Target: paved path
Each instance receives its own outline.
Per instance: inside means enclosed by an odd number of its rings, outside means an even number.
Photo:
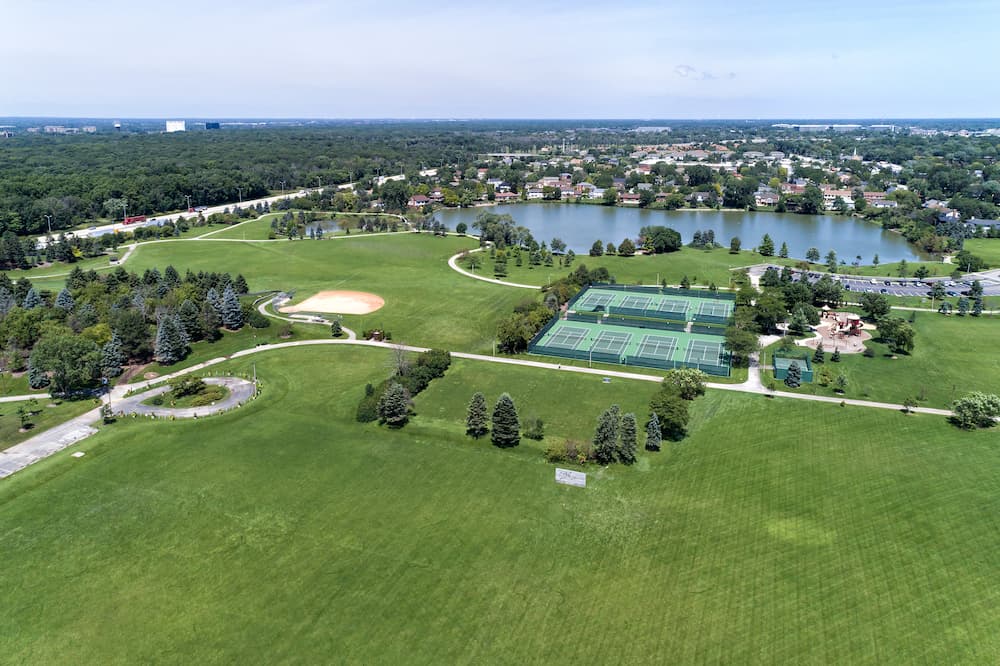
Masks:
[[[142,402],[171,390],[169,385],[163,385],[135,395],[121,398],[111,403],[114,414],[128,415],[145,415],[161,417],[186,418],[197,418],[223,412],[240,405],[254,395],[254,382],[234,377],[204,378],[206,384],[222,386],[226,387],[230,393],[226,398],[209,406],[185,408],[172,408],[168,405],[160,406],[144,405]]]
[[[534,285],[529,285],[510,282],[478,275],[469,271],[464,270],[457,265],[457,261],[465,252],[450,257],[447,264],[454,270],[461,274],[474,279],[490,283],[499,285],[538,291],[541,287]],[[477,248],[468,252],[481,252],[484,248]]]
[[[258,303],[257,308],[260,313],[265,316],[270,318],[293,323],[306,323],[326,325],[327,326],[332,325],[333,322],[322,317],[309,315],[309,318],[299,317],[285,317],[272,312],[267,309],[268,304],[275,306],[279,306],[291,299],[286,296],[276,295],[269,301],[265,298]],[[342,330],[347,336],[346,340],[353,340],[357,339],[356,333],[351,329],[341,326]]]

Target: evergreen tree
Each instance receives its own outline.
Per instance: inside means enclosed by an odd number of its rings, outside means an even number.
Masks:
[[[488,411],[485,396],[480,391],[473,394],[468,406],[466,423],[467,427],[466,433],[477,439],[485,435],[488,431]]]
[[[246,280],[242,274],[238,274],[236,278],[233,283],[233,287],[238,295],[244,295],[249,293],[249,288],[248,284]]]
[[[230,330],[239,330],[243,325],[243,317],[242,310],[234,289],[230,285],[226,287],[223,295],[222,310],[221,315],[222,321],[226,328]]]
[[[773,256],[774,252],[774,243],[769,234],[764,234],[764,235],[758,248],[758,253],[766,257]]]
[[[154,356],[158,363],[166,365],[174,363],[183,358],[187,350],[187,337],[177,316],[172,313],[165,313],[160,317],[155,340]]]
[[[662,436],[659,421],[657,414],[652,412],[649,420],[646,425],[646,438],[645,449],[649,451],[659,451],[661,447]]]
[[[68,289],[64,288],[58,294],[54,306],[67,312],[68,312],[74,308],[75,303],[73,298]]]
[[[793,361],[788,368],[786,377],[783,382],[790,388],[798,388],[801,384],[801,369],[799,365],[796,361]]]
[[[341,337],[343,335],[343,331],[342,326],[339,320],[335,320],[331,325],[331,336],[337,338]]]
[[[515,405],[509,394],[503,393],[498,399],[494,407],[491,422],[491,440],[494,445],[503,448],[518,446],[520,439],[520,424]]]
[[[636,460],[637,438],[637,427],[636,418],[633,413],[628,413],[622,416],[620,437],[617,457],[620,462],[627,465],[633,464]]]
[[[185,299],[178,310],[178,314],[182,327],[190,340],[198,340],[202,338],[203,332],[201,317],[198,307],[189,299]]]
[[[206,300],[201,309],[200,317],[201,327],[201,337],[206,340],[211,341],[216,341],[220,337],[219,327],[221,324],[221,320],[215,308]]]
[[[164,272],[163,281],[168,287],[172,289],[180,285],[181,282],[180,277],[176,269],[172,265],[168,265]]]
[[[221,317],[222,305],[222,300],[214,286],[208,289],[206,296],[206,302],[210,304],[217,314]]]
[[[40,306],[42,303],[41,299],[37,291],[32,286],[28,291],[23,300],[22,305],[23,308],[29,310]]]
[[[983,301],[982,297],[976,297],[973,302],[973,307],[971,312],[972,316],[978,317],[982,315],[983,309]]]
[[[787,243],[783,242],[779,251],[779,257],[784,258],[789,258],[789,251],[787,245]]]
[[[4,287],[0,287],[0,318],[5,317],[16,304],[12,291]]]
[[[836,363],[840,362],[841,358],[839,350],[839,348],[835,348],[834,352],[831,356],[831,361]]]
[[[606,465],[615,462],[618,445],[618,414],[615,410],[617,404],[603,412],[599,418],[593,439],[595,457],[598,463]]]
[[[407,390],[400,383],[392,382],[379,399],[377,409],[379,419],[392,427],[402,427],[408,419],[410,396]]]
[[[122,374],[122,366],[126,363],[127,359],[124,353],[120,338],[116,332],[113,332],[111,340],[104,345],[102,349],[101,360],[101,374],[105,377],[116,377]]]
[[[27,374],[29,387],[33,389],[40,389],[50,385],[50,378],[46,373],[32,363],[29,362],[28,370]]]
[[[823,364],[825,360],[824,348],[821,341],[817,346],[812,359],[814,364]]]

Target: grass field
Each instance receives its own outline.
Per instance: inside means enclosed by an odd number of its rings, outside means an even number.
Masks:
[[[5,595],[0,610],[0,649],[10,663],[212,662],[515,663],[671,662],[902,663],[995,663],[1000,656],[1000,552],[994,547],[1000,506],[994,483],[1000,456],[993,433],[961,433],[939,418],[712,392],[695,402],[690,437],[658,454],[644,454],[633,468],[591,469],[586,490],[557,486],[535,443],[504,451],[462,435],[465,405],[472,390],[511,391],[519,405],[537,405],[557,436],[589,436],[598,412],[615,399],[626,409],[640,409],[655,386],[460,362],[417,399],[415,420],[400,432],[352,421],[363,384],[385,376],[387,354],[374,350],[327,348],[278,351],[255,358],[264,396],[236,412],[195,422],[120,421],[78,446],[88,454],[77,461],[64,451],[0,483],[0,549],[4,554]]]
[[[39,395],[35,409],[39,412],[31,418],[32,427],[26,432],[19,432],[21,424],[18,412],[19,407],[30,408],[27,401],[0,403],[0,451],[8,448],[45,430],[95,408],[93,400],[63,401],[53,401],[46,395]]]
[[[382,327],[391,332],[395,341],[457,350],[481,352],[492,349],[498,319],[509,314],[514,304],[526,298],[540,298],[540,294],[474,281],[448,268],[447,257],[476,243],[468,238],[443,238],[425,234],[401,234],[386,236],[355,235],[337,240],[251,243],[204,241],[152,244],[139,247],[127,265],[134,271],[173,264],[182,274],[186,269],[227,271],[246,275],[251,291],[294,290],[296,303],[321,290],[343,289],[373,292],[385,298],[386,307],[367,316],[344,316],[344,326],[357,330]]]
[[[877,353],[873,359],[859,354],[842,355],[839,363],[825,362],[835,376],[843,372],[849,382],[845,396],[897,403],[908,397],[924,396],[920,406],[948,408],[953,400],[971,391],[1000,392],[1000,359],[995,350],[1000,321],[996,316],[975,318],[971,317],[946,316],[934,313],[919,313],[913,325],[916,331],[915,348],[912,355],[900,355],[894,360],[884,344],[872,341],[865,343]],[[823,395],[836,395],[832,386],[824,388],[815,383],[802,385],[801,391]],[[834,351],[827,348],[827,360]],[[788,389],[779,380],[778,385],[783,390]],[[814,372],[819,373],[819,366],[814,366]],[[905,317],[908,313],[897,313]]]
[[[965,241],[964,248],[974,255],[981,257],[992,268],[1000,268],[1000,239],[969,239]]]

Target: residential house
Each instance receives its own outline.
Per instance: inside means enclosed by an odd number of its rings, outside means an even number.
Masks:
[[[419,208],[424,206],[430,203],[431,199],[427,196],[422,194],[417,194],[410,197],[407,206],[413,208]]]
[[[622,205],[639,206],[641,198],[639,194],[635,193],[624,193],[620,196],[619,200]]]

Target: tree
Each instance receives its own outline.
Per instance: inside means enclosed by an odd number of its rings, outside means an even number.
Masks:
[[[550,246],[551,252],[554,254],[564,254],[567,246],[565,242],[557,237],[552,239]]]
[[[825,258],[825,262],[830,273],[836,272],[837,266],[837,256],[836,251],[831,249],[827,254]]]
[[[50,373],[54,393],[62,394],[86,387],[99,375],[100,351],[96,343],[84,337],[65,334],[56,334],[43,337],[34,345],[29,362],[30,366],[44,372]]]
[[[670,390],[665,390],[661,387],[650,401],[650,411],[655,414],[660,425],[661,437],[677,441],[683,438],[686,433],[686,427],[689,421],[688,402],[682,398],[677,393]]]
[[[704,395],[705,391],[705,375],[701,370],[693,368],[670,369],[665,373],[662,386],[668,387],[686,400],[692,400],[699,396]]]
[[[617,202],[618,198],[618,194],[617,190],[613,187],[609,187],[604,190],[602,197],[602,201],[603,205],[614,206]]]
[[[220,337],[219,328],[221,324],[221,320],[216,309],[207,300],[202,306],[200,314],[201,330],[201,337],[206,340],[211,341],[215,341]]]
[[[409,392],[400,384],[392,381],[380,398],[377,405],[377,413],[380,421],[387,424],[391,427],[402,427],[408,419],[410,400]]]
[[[594,451],[595,458],[599,464],[606,465],[614,462],[617,451],[619,426],[618,419],[618,413],[613,406],[602,413],[598,420],[593,439]]]
[[[120,337],[114,332],[111,339],[102,347],[101,354],[100,368],[102,377],[116,377],[122,374],[122,367],[127,361],[126,357],[123,351]]]
[[[30,287],[22,302],[22,308],[26,310],[30,310],[38,307],[42,305],[42,302],[39,294],[34,287]]]
[[[456,226],[456,232],[460,235],[465,235],[468,228],[467,224],[463,222],[459,222]]]
[[[591,256],[603,256],[604,252],[603,242],[599,240],[596,240],[590,249],[589,254]]]
[[[645,449],[648,451],[659,451],[661,447],[661,430],[658,418],[655,412],[652,412],[645,428],[646,436]]]
[[[237,295],[230,284],[225,289],[223,294],[221,311],[220,316],[225,327],[230,330],[239,330],[243,325],[243,317],[242,310]]]
[[[37,390],[45,387],[50,384],[49,376],[40,368],[29,363],[27,375],[28,384],[31,389]]]
[[[869,318],[874,319],[878,319],[889,314],[891,308],[888,301],[884,295],[871,292],[867,292],[862,294],[859,300],[861,306]]]
[[[908,270],[908,264],[905,259],[901,259],[898,264],[898,275],[901,277],[906,277]]]
[[[968,298],[963,297],[958,300],[957,307],[957,312],[959,316],[965,316],[969,311],[970,306],[970,302]]]
[[[178,316],[182,326],[189,340],[198,340],[202,338],[203,334],[200,312],[197,306],[189,299],[185,299],[178,310]]]
[[[648,250],[657,254],[672,252],[680,250],[683,244],[680,233],[671,228],[662,226],[655,225],[641,228],[639,234],[644,241],[643,246]]]
[[[823,211],[824,207],[824,198],[823,193],[816,185],[810,184],[805,187],[801,197],[799,211],[805,214],[817,214]]]
[[[906,415],[912,412],[912,410],[918,405],[916,398],[911,396],[905,397],[902,403],[903,407],[903,411]]]
[[[820,253],[818,249],[819,248],[811,247],[806,251],[806,260],[812,263],[817,263],[820,258]]]
[[[473,394],[467,409],[466,430],[467,434],[477,439],[488,433],[488,412],[486,400],[484,394],[479,391]]]
[[[972,313],[971,311],[972,316],[978,317],[982,315],[983,309],[983,297],[976,297],[973,303]]]
[[[932,285],[930,292],[931,297],[932,301],[937,300],[942,300],[946,298],[946,289],[943,283],[939,281],[935,281]]]
[[[779,251],[779,257],[784,258],[789,258],[789,251],[786,243],[782,241],[781,247]]]
[[[915,332],[911,325],[903,318],[895,317],[886,317],[878,321],[878,331],[883,341],[886,342],[892,352],[897,353],[911,353],[914,347],[914,342]]]
[[[498,399],[494,407],[491,420],[491,440],[494,445],[501,448],[507,448],[517,446],[520,441],[520,425],[516,407],[510,395],[505,392]]]
[[[822,341],[817,346],[814,352],[812,360],[814,364],[823,364],[825,360],[825,356]]]
[[[164,365],[169,365],[182,359],[186,355],[188,340],[181,323],[176,315],[168,312],[162,315],[158,323],[154,351],[155,360]]]
[[[872,263],[873,267],[877,268],[880,263],[879,255],[876,252],[873,257]]]
[[[792,361],[788,368],[786,376],[784,380],[785,385],[791,388],[799,388],[801,384],[801,369],[797,361]]]
[[[836,390],[841,393],[845,391],[848,385],[848,381],[846,376],[842,373],[837,376],[835,382]]]
[[[408,188],[405,182],[392,180],[387,182],[382,186],[380,197],[387,210],[396,211],[402,211],[406,208],[409,198]]]
[[[635,254],[635,248],[634,244],[630,239],[626,238],[621,243],[618,247],[618,254],[621,256],[630,257]]]
[[[617,458],[622,464],[631,465],[636,461],[637,437],[637,427],[636,418],[633,413],[626,413],[622,418]]]
[[[683,275],[679,285],[681,289],[689,289],[691,285],[690,280],[686,274]]]
[[[343,334],[342,324],[341,326],[340,320],[335,320],[331,325],[331,336],[337,338],[341,337]]]
[[[759,340],[757,335],[754,331],[734,325],[729,325],[725,331],[725,347],[730,351],[733,356],[733,364],[742,367],[753,353],[757,351],[759,347]]]
[[[774,255],[774,243],[769,234],[765,234],[760,243],[758,249],[759,254],[765,257],[769,257]]]
[[[615,245],[610,241],[605,244],[605,253],[608,255],[616,255],[616,250]]]
[[[741,247],[741,241],[739,237],[733,237],[730,242],[730,247],[729,254],[739,254]]]
[[[994,394],[987,394],[980,392],[972,392],[955,401],[953,405],[953,415],[951,419],[954,424],[963,429],[988,428],[995,425],[995,420],[1000,414],[1000,397]]]
[[[75,304],[74,300],[68,289],[64,288],[58,294],[55,303],[55,307],[67,312],[71,311],[74,308]]]
[[[840,356],[839,348],[835,348],[834,352],[831,356],[831,361],[835,363],[839,363],[841,359],[841,354]]]

